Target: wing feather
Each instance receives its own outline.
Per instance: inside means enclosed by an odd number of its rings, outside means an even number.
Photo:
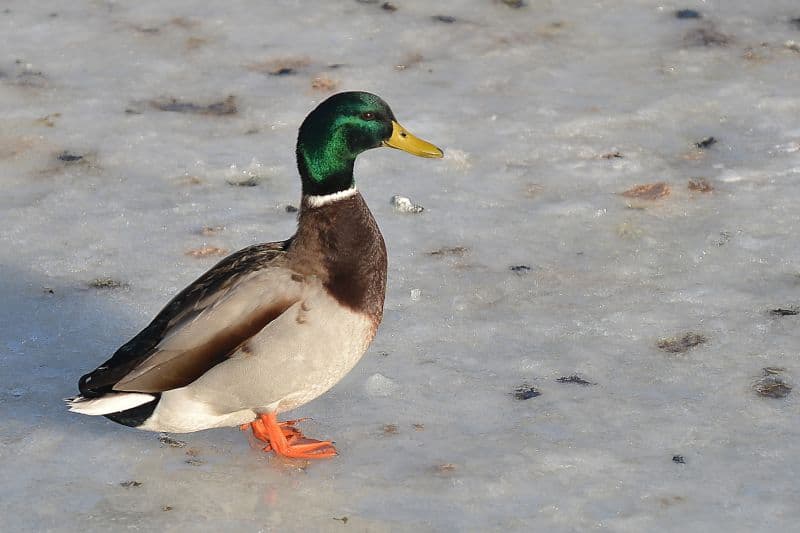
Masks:
[[[187,385],[226,358],[242,343],[259,331],[302,297],[304,282],[282,263],[289,241],[252,246],[228,256],[175,297],[145,329],[123,346],[107,361],[93,372],[82,377],[78,386],[85,397],[95,397],[112,391],[141,392],[160,392]]]

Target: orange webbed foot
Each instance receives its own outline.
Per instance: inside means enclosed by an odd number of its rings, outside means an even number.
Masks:
[[[275,413],[259,415],[258,419],[247,425],[240,426],[240,429],[245,430],[250,427],[255,438],[268,445],[262,449],[266,451],[273,451],[278,455],[293,458],[311,459],[328,458],[335,456],[337,452],[331,441],[319,441],[305,437],[295,425],[305,419],[292,420],[278,423]]]

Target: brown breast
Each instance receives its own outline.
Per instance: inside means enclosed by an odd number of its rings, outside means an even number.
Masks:
[[[372,319],[376,328],[382,318],[386,284],[387,260],[384,240],[372,215],[359,192],[352,196],[323,206],[311,208],[304,203],[301,213],[298,231],[287,253],[290,268],[305,275],[315,275],[319,277],[330,294],[343,305]]]

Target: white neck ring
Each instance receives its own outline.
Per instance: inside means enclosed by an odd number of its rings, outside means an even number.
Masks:
[[[316,208],[336,202],[354,196],[358,192],[355,186],[351,187],[351,188],[326,195],[312,195],[306,196],[305,201],[307,207]]]

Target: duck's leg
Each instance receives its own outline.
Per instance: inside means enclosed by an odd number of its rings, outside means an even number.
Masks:
[[[301,420],[293,420],[279,423],[274,413],[260,415],[255,421],[248,425],[241,426],[241,429],[246,430],[248,426],[252,429],[254,436],[259,440],[268,444],[263,451],[273,451],[278,455],[294,458],[303,458],[307,459],[326,458],[338,455],[331,441],[319,441],[307,438],[293,425]]]
[[[307,419],[306,417],[301,419],[291,420],[280,422],[278,424],[287,440],[291,441],[292,438],[304,438],[304,436],[300,430],[294,426],[296,424]],[[246,431],[251,429],[254,435],[257,439],[267,443],[269,440],[267,431],[263,421],[259,418],[251,423],[241,425],[239,430]]]
[[[267,444],[261,449],[266,452],[272,451],[272,447],[269,439],[269,435],[264,424],[259,417],[251,423],[240,426],[240,430],[245,431],[251,428],[254,438],[262,443]],[[301,431],[293,425],[298,420],[293,420],[279,423],[281,429],[288,442],[292,442],[297,439],[301,439],[305,438]]]

